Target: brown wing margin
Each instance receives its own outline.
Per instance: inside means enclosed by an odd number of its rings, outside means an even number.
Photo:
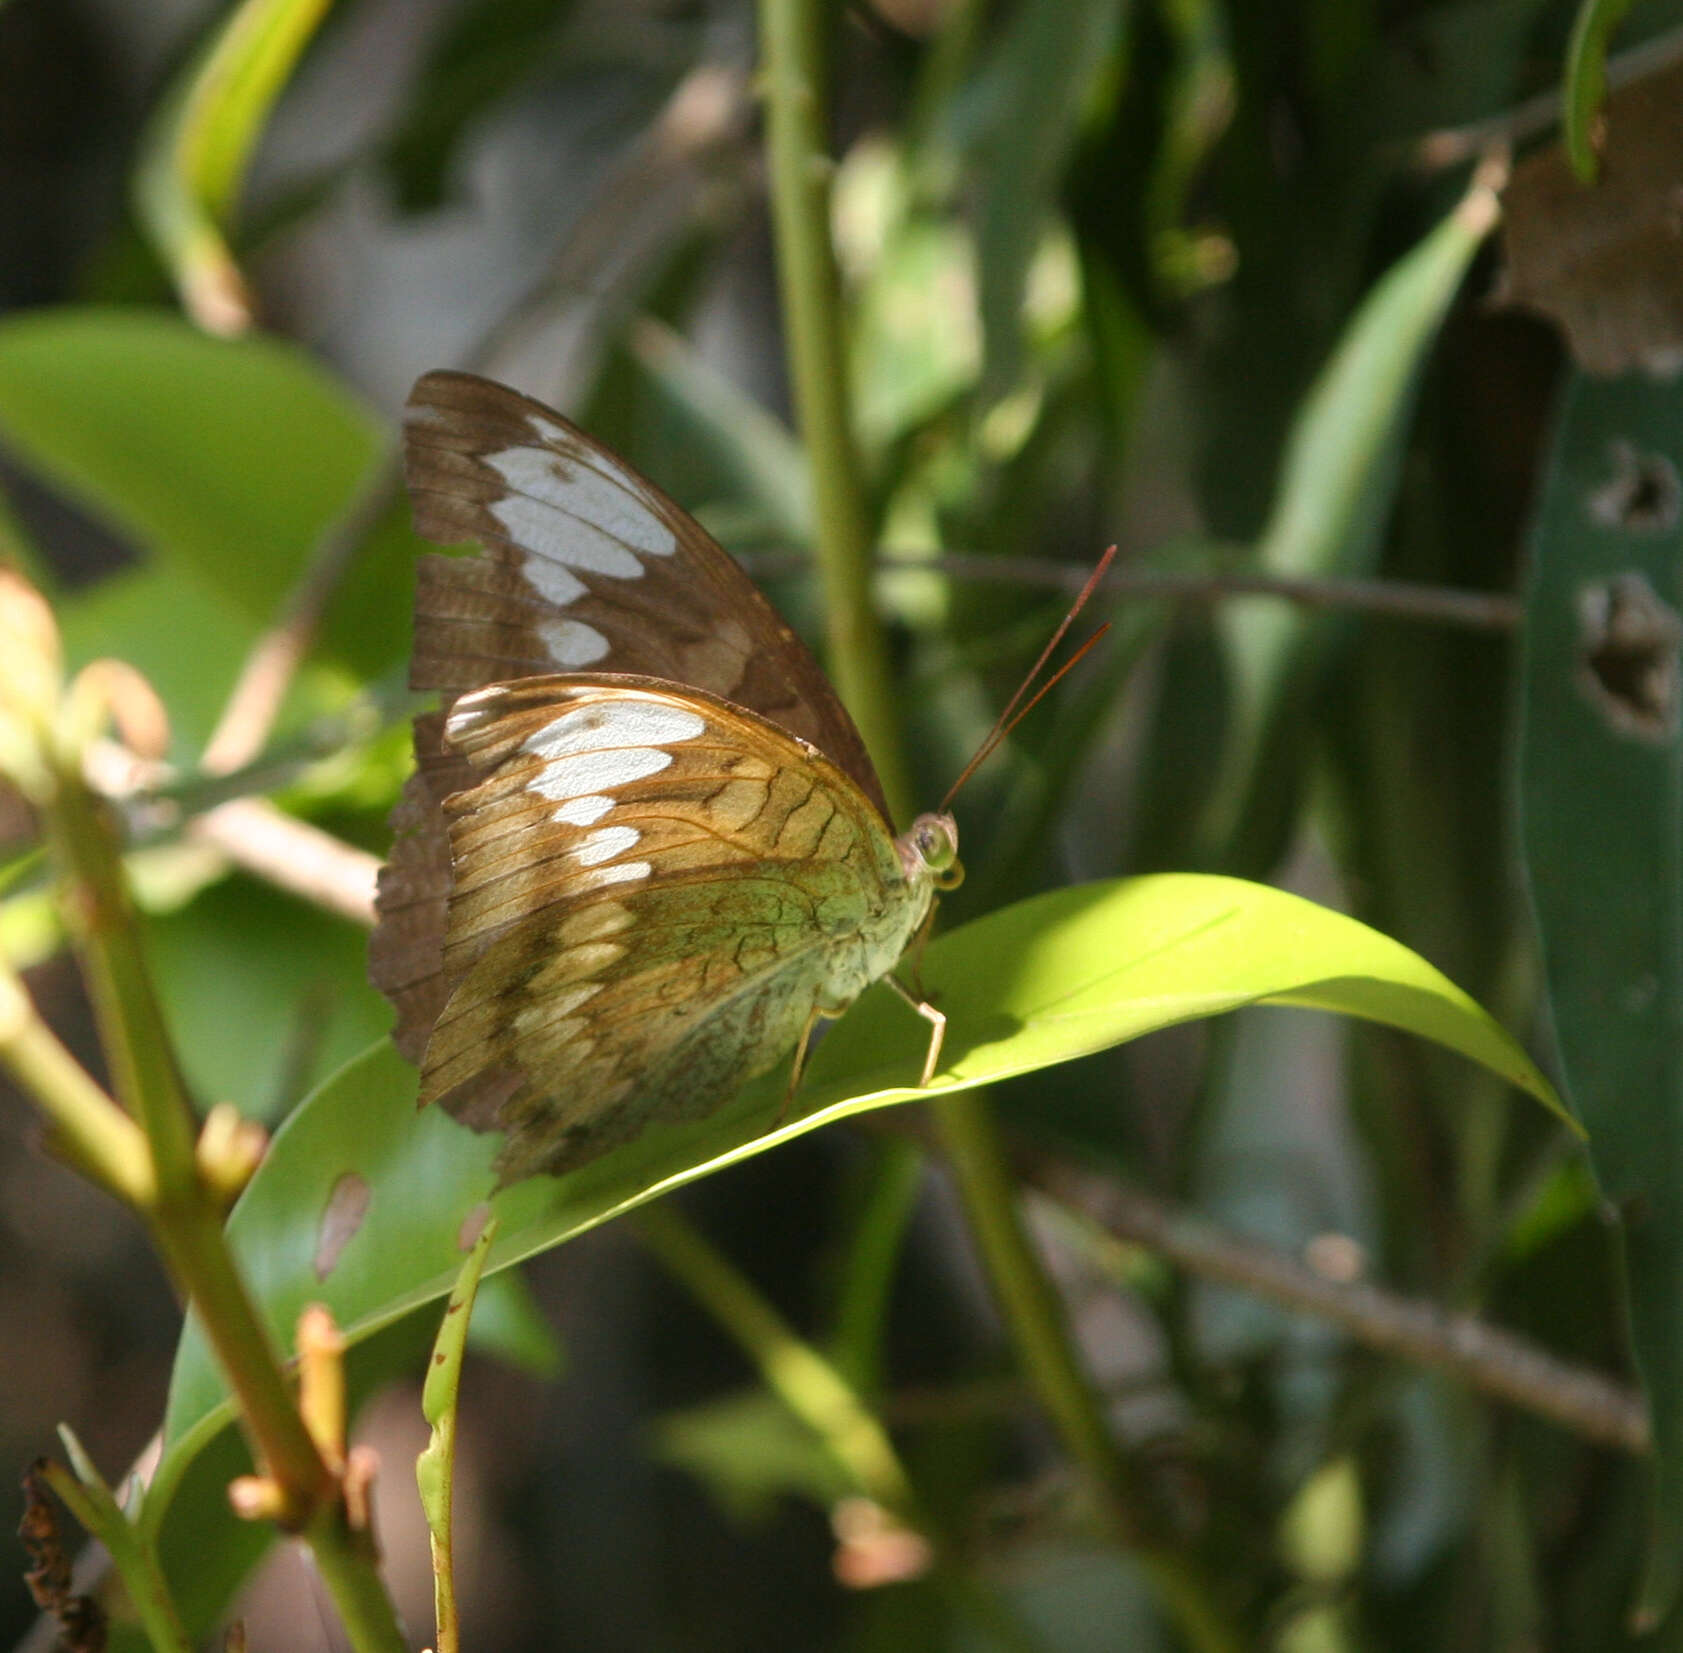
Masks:
[[[493,381],[454,371],[435,371],[417,381],[406,409],[406,468],[418,532],[442,544],[479,542],[485,558],[426,558],[420,568],[413,684],[457,695],[487,683],[579,666],[556,658],[540,631],[546,622],[582,621],[607,641],[608,651],[589,661],[586,669],[649,676],[698,687],[750,709],[817,747],[852,778],[891,826],[881,786],[856,727],[811,654],[746,575],[690,515],[619,458],[552,409]],[[613,488],[627,513],[658,523],[677,540],[672,556],[639,555],[640,575],[626,579],[572,565],[568,574],[587,589],[561,607],[549,601],[524,577],[525,551],[490,509],[513,485],[487,461],[515,448],[545,448],[563,485],[582,471],[592,488]]]

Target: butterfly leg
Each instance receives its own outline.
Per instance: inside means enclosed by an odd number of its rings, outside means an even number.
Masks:
[[[930,1083],[939,1063],[947,1024],[947,1017],[926,999],[915,994],[891,972],[882,979],[895,991],[921,1016],[932,1025],[923,1069],[918,1088],[926,1088]]]
[[[932,932],[937,913],[936,906],[932,903],[930,909],[916,933],[908,950],[910,959],[912,991],[916,996],[915,1004],[926,1006],[932,1004],[932,997],[924,988],[921,972],[924,953]]]
[[[781,1106],[773,1129],[780,1127],[786,1118],[803,1075],[810,1048],[811,1038],[819,1020],[826,1014],[816,1001],[808,1014],[797,1044],[788,1082]]]

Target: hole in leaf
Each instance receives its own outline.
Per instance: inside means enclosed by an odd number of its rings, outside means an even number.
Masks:
[[[371,1189],[365,1178],[353,1171],[341,1175],[334,1184],[322,1216],[313,1266],[317,1281],[325,1281],[336,1266],[345,1247],[361,1227],[371,1203]]]
[[[1670,740],[1678,730],[1679,682],[1678,646],[1683,640],[1683,625],[1675,611],[1657,595],[1643,574],[1625,573],[1583,588],[1578,595],[1580,638],[1578,679],[1585,693],[1615,731],[1653,741]]]
[[[1589,510],[1593,519],[1604,526],[1639,532],[1663,532],[1677,525],[1683,493],[1675,466],[1664,455],[1640,452],[1630,444],[1619,439],[1610,444],[1613,477],[1590,496]]]
[[[479,1202],[465,1215],[458,1229],[457,1240],[458,1249],[464,1252],[470,1251],[477,1242],[491,1215],[491,1206],[485,1202]]]

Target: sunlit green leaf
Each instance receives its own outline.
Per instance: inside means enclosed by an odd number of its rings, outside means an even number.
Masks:
[[[816,1053],[791,1118],[774,1130],[784,1078],[774,1071],[714,1117],[657,1128],[563,1179],[535,1178],[497,1192],[493,1173],[496,1139],[474,1135],[437,1110],[416,1114],[414,1072],[382,1046],[340,1071],[287,1121],[230,1221],[230,1234],[265,1316],[284,1338],[306,1301],[326,1301],[348,1337],[357,1338],[450,1289],[465,1224],[488,1200],[502,1225],[491,1266],[505,1266],[658,1195],[816,1128],[881,1106],[927,1097],[911,1085],[924,1047],[923,1025],[885,988],[868,993]],[[1408,1029],[1458,1050],[1557,1108],[1551,1087],[1515,1043],[1454,986],[1410,951],[1348,918],[1272,888],[1221,878],[1168,875],[1064,889],[1008,908],[938,939],[929,949],[924,976],[950,1016],[945,1059],[931,1091],[961,1090],[1092,1052],[1156,1028],[1261,1002],[1332,1010]],[[221,1381],[196,1328],[188,1329],[178,1359],[167,1424],[169,1446],[155,1482],[147,1518],[162,1519],[174,1480],[228,1419]],[[323,1274],[316,1265],[322,1217],[343,1177],[363,1178],[372,1197],[361,1226]]]

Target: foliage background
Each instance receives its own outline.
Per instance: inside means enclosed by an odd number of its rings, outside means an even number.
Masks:
[[[1498,255],[1480,250],[1444,311],[1378,284],[1452,212],[1468,168],[1424,164],[1422,139],[1497,116],[1557,82],[1574,7],[1543,0],[1386,4],[886,0],[836,14],[836,231],[847,281],[856,401],[886,547],[907,563],[946,552],[1082,567],[1113,540],[1131,569],[1171,573],[1238,565],[1515,593],[1566,371],[1552,331],[1492,302]],[[812,633],[816,589],[782,554],[806,541],[811,512],[791,435],[752,90],[753,12],[738,0],[340,0],[284,90],[241,192],[234,240],[267,333],[293,344],[250,367],[189,336],[130,196],[168,90],[219,13],[193,1],[14,0],[0,12],[0,469],[10,538],[49,562],[72,655],[131,658],[159,685],[184,759],[208,736],[235,672],[426,367],[473,362],[569,410],[773,574],[773,596]],[[947,906],[955,919],[1082,877],[1192,867],[1271,879],[1353,912],[1412,946],[1517,1029],[1543,1038],[1543,967],[1521,880],[1515,731],[1529,713],[1515,632],[1227,600],[1123,604],[1115,639],[962,800],[968,884]],[[1266,1644],[1299,1649],[1619,1645],[1641,1562],[1647,1479],[1638,1464],[1369,1351],[1340,1332],[1130,1254],[1119,1288],[1063,1230],[1044,1229],[1092,1367]],[[502,1353],[469,1367],[470,1643],[505,1648],[983,1645],[932,1589],[843,1590],[809,1455],[773,1426],[725,1338],[629,1238],[609,1229],[536,1261],[487,1331]],[[1583,1165],[1555,1125],[1464,1064],[1393,1035],[1274,1010],[1169,1033],[1005,1088],[998,1099],[1029,1150],[1066,1153],[1283,1250],[1342,1235],[1388,1285],[1529,1332],[1566,1357],[1627,1376],[1617,1243]],[[924,1173],[894,1269],[883,1392],[918,1476],[1049,1647],[1154,1646],[1148,1601],[1130,1570],[1068,1535],[1048,1435],[1017,1386],[944,1177]],[[156,1426],[176,1330],[168,1294],[132,1226],[30,1148],[24,1109],[0,1112],[0,1461],[25,1462],[66,1416],[112,1473]],[[194,855],[159,848],[139,868],[155,958],[194,1088],[274,1119],[386,1025],[353,927]],[[286,705],[278,747],[330,755],[286,772],[286,805],[376,853],[405,761],[402,682],[412,546],[398,510],[371,534]],[[803,1329],[827,1337],[900,1161],[880,1144],[833,1130],[715,1178],[687,1197],[692,1216]],[[881,581],[923,793],[939,796],[1062,605],[1045,587],[906,569]],[[85,1017],[43,905],[26,891],[5,904],[0,930],[69,1029]],[[1664,1080],[1628,1139],[1662,1197],[1675,1185]],[[365,1420],[392,1467],[421,1444],[413,1389],[397,1388]],[[1326,365],[1366,316],[1397,351],[1349,355],[1330,426],[1310,422]],[[394,1507],[385,1541],[415,1623],[424,1546]],[[268,1578],[284,1626],[253,1644],[301,1647],[308,1581]],[[1600,820],[1560,851],[1572,863],[1622,853],[1619,821]],[[566,1352],[558,1383],[535,1375],[555,1331]],[[1658,32],[1681,8],[1650,0],[1633,22]],[[27,1624],[21,1588],[4,1595],[6,1635]]]

